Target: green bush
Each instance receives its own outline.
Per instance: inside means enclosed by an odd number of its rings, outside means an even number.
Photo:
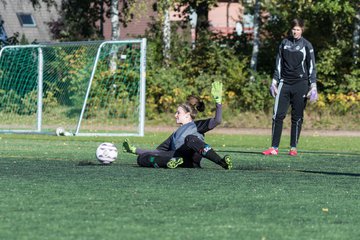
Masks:
[[[271,103],[268,90],[269,78],[266,74],[255,74],[255,81],[250,80],[251,75],[248,69],[249,62],[247,58],[241,58],[236,55],[234,49],[220,45],[218,42],[214,41],[206,47],[199,47],[192,51],[182,51],[179,48],[173,49],[172,56],[176,56],[174,62],[177,62],[176,66],[171,65],[167,68],[158,62],[148,62],[147,83],[147,117],[151,120],[156,119],[158,114],[174,112],[177,105],[185,100],[188,95],[192,94],[200,96],[207,105],[213,102],[210,93],[211,87],[211,83],[215,81],[222,81],[224,85],[224,97],[223,103],[235,112],[240,111],[259,111],[268,110]],[[158,56],[158,52],[152,52],[151,49],[159,49],[152,45],[148,54],[150,59],[155,59],[154,55]],[[178,45],[182,45],[185,43],[179,43]]]

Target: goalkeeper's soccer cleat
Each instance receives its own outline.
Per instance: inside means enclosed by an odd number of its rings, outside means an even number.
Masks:
[[[232,163],[231,157],[229,155],[225,155],[221,162],[221,165],[224,169],[231,170],[233,166]]]
[[[297,149],[295,148],[291,148],[288,154],[291,156],[297,156]]]
[[[136,147],[132,145],[131,144],[129,139],[125,139],[123,143],[123,151],[126,152],[135,154],[136,152]]]
[[[167,167],[171,169],[177,168],[179,165],[183,164],[183,159],[181,158],[172,158],[172,160],[171,158],[167,164]]]
[[[273,148],[275,147],[270,147],[270,148],[262,152],[263,155],[278,155],[278,149]]]

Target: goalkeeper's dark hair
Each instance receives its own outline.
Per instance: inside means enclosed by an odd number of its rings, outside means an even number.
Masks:
[[[296,18],[292,20],[291,23],[291,28],[293,28],[297,26],[301,28],[303,32],[305,29],[305,25],[304,20],[299,18]]]
[[[185,111],[185,112],[189,112],[192,119],[195,119],[199,111],[200,112],[204,112],[205,108],[205,104],[204,103],[199,97],[192,95],[191,95],[187,98],[187,102],[180,105]]]
[[[205,108],[205,105],[203,101],[198,97],[194,95],[191,95],[187,97],[187,102],[191,105],[199,112],[204,112]]]

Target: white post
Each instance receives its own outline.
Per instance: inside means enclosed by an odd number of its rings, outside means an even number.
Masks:
[[[101,50],[104,44],[106,44],[106,42],[102,42],[98,48],[98,49],[96,57],[94,61],[94,63],[91,75],[90,77],[88,86],[86,94],[84,98],[83,106],[81,111],[78,123],[76,128],[75,135],[78,135],[80,130],[81,122],[85,111],[86,105],[91,88],[92,82],[95,75],[95,73],[97,65]]]
[[[40,132],[41,132],[42,124],[42,116],[43,98],[43,54],[42,49],[40,46],[38,49],[38,55],[39,53],[38,60],[38,93],[37,112],[37,131]]]
[[[143,38],[141,44],[141,52],[140,71],[140,107],[139,112],[140,112],[139,116],[139,120],[140,124],[139,125],[139,134],[140,136],[144,136],[145,115],[145,98],[146,90],[145,92],[146,84],[146,46],[147,42],[146,38]]]
[[[84,114],[86,106],[87,101],[90,93],[92,82],[94,78],[100,54],[101,51],[105,44],[110,44],[133,43],[141,43],[141,49],[140,72],[140,89],[139,124],[139,129],[138,127],[139,133],[135,136],[144,136],[145,109],[145,91],[146,83],[145,78],[146,74],[145,70],[146,62],[146,38],[139,40],[134,40],[112,41],[106,41],[100,44],[97,53],[94,63],[87,90],[84,100],[83,106],[81,112],[78,123],[76,128],[75,135],[79,135],[86,136],[94,134],[88,134],[80,133],[81,124]],[[106,136],[110,136],[112,134],[106,134]]]

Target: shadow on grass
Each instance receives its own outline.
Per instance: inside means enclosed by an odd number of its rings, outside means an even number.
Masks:
[[[299,154],[311,154],[322,155],[341,156],[360,156],[360,153],[348,152],[335,152],[317,151],[300,151]],[[240,153],[253,154],[262,155],[262,151],[254,151],[236,150],[217,150],[217,152],[230,153]],[[279,154],[288,153],[286,152],[279,152]]]
[[[93,161],[86,160],[82,161],[79,161],[76,165],[76,166],[80,166],[89,167],[87,166],[94,167],[99,167],[116,166],[120,166],[119,164],[115,164],[111,163],[107,164],[103,164],[99,162]],[[137,165],[131,164],[121,163],[121,166],[123,166],[127,165],[131,167],[140,167]]]
[[[278,173],[285,172],[297,172],[311,174],[319,174],[328,175],[339,176],[343,176],[360,177],[360,175],[359,173],[355,173],[337,172],[328,172],[324,171],[304,170],[295,170],[297,169],[291,170],[285,170],[268,168],[252,166],[247,166],[249,167],[237,167],[232,170],[247,171],[266,172],[280,172]]]
[[[356,173],[349,173],[333,172],[316,171],[306,170],[296,170],[294,171],[305,173],[317,174],[332,175],[350,176],[355,177],[360,177],[360,174]]]
[[[100,166],[102,167],[105,166],[109,166],[112,164],[103,164],[92,161],[90,161],[84,160],[86,161],[82,161],[78,162],[77,166],[98,166],[96,167]]]
[[[255,154],[262,155],[262,152],[260,151],[249,151],[233,150],[216,150],[216,152],[229,153],[240,153]]]
[[[343,176],[360,177],[360,174],[356,173],[351,173],[331,172],[320,171],[304,170],[285,170],[287,172],[291,171],[296,172],[314,174],[332,175],[337,176]],[[232,171],[256,171],[267,172],[265,171],[272,172],[284,172],[284,170],[282,170],[266,168],[259,167],[253,166],[255,167],[236,167],[231,170]],[[111,164],[104,164],[98,163],[91,161],[81,161],[76,165],[79,166],[91,166],[100,167],[107,166],[111,166]],[[135,165],[134,165],[133,167],[140,167]],[[205,169],[203,168],[197,168],[203,170]],[[155,169],[157,168],[152,168]],[[178,168],[181,169],[183,168]]]

